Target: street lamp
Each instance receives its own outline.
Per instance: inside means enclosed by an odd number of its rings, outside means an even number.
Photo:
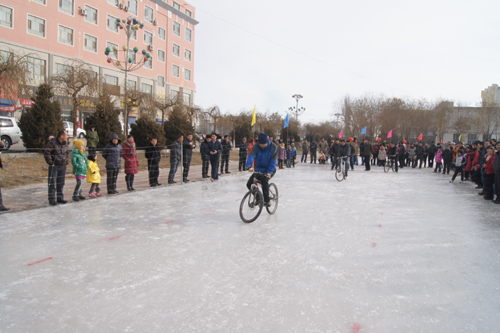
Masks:
[[[130,51],[130,39],[134,32],[144,28],[144,23],[130,16],[126,19],[121,19],[117,18],[115,22],[116,27],[125,31],[127,39],[127,44],[122,46],[122,50],[119,50],[117,46],[111,48],[106,46],[105,53],[107,57],[107,62],[112,64],[117,68],[125,73],[125,103],[124,101],[125,109],[125,135],[128,135],[128,72],[134,71],[143,66],[145,62],[152,58],[150,54],[145,50],[141,50],[142,58],[134,63],[134,58],[136,61],[136,55],[140,48],[135,47]],[[119,52],[123,51],[123,61],[120,61]],[[133,51],[133,57],[132,59],[131,52]],[[110,56],[114,54],[114,58]]]
[[[296,107],[289,107],[289,110],[294,113],[295,113],[296,120],[298,123],[298,116],[304,113],[306,109],[304,107],[300,107],[299,109],[298,104],[299,100],[303,98],[303,96],[299,94],[296,94],[291,97],[295,99],[296,99]]]

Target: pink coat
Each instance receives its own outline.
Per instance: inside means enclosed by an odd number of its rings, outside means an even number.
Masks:
[[[435,158],[436,163],[441,163],[443,159],[442,156],[442,151],[438,151]]]
[[[137,174],[138,172],[138,168],[139,164],[136,149],[135,143],[130,144],[130,142],[126,141],[123,145],[123,157],[125,160],[125,174]]]

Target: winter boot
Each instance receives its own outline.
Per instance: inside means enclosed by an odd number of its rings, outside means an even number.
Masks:
[[[485,200],[493,200],[493,195],[488,192],[486,192],[486,195],[484,197]]]
[[[11,209],[9,208],[5,208],[7,207],[3,206],[3,202],[2,198],[1,189],[0,190],[0,211],[7,211]]]

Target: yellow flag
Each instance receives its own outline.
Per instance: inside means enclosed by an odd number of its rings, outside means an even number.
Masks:
[[[460,135],[458,140],[460,143],[462,135]]]
[[[253,126],[256,122],[256,106],[255,104],[252,116],[252,121],[251,126]]]

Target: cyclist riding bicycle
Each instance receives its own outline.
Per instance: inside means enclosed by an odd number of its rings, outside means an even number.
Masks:
[[[341,157],[342,158],[345,164],[345,173],[346,177],[348,175],[349,163],[350,158],[347,157],[349,157],[351,153],[350,148],[351,146],[346,144],[345,140],[341,138],[339,149],[338,147],[337,154],[337,159],[338,161]],[[338,166],[340,166],[340,163],[337,163]],[[332,164],[332,168],[333,170],[333,166]]]
[[[397,171],[398,173],[398,150],[394,143],[390,143],[389,149],[387,151],[387,155],[392,163],[394,163],[396,173]]]
[[[273,176],[276,171],[277,157],[277,152],[278,150],[276,145],[272,144],[265,132],[258,135],[258,144],[254,144],[248,156],[246,166],[249,172],[253,172],[254,170],[252,166],[255,160],[255,170],[266,175],[252,174],[247,183],[247,187],[250,191],[255,177],[261,182],[263,193],[265,206],[269,208],[269,185],[268,180]]]

